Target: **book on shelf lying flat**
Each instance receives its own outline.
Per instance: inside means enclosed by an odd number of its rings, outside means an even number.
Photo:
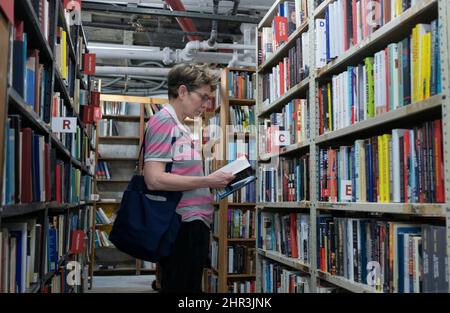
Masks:
[[[235,179],[226,186],[225,188],[216,190],[220,199],[222,199],[256,180],[256,176],[254,175],[254,171],[251,166],[249,162],[245,156],[241,156],[232,162],[221,168],[217,170],[219,171],[231,173],[235,175]]]

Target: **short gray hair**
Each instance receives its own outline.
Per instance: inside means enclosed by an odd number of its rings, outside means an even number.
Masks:
[[[182,63],[176,65],[169,71],[168,78],[168,93],[169,99],[174,99],[178,98],[178,89],[180,85],[185,85],[189,91],[191,91],[202,87],[203,86],[210,86],[211,90],[212,91],[216,90],[220,78],[218,74],[214,71],[206,64],[194,64]]]

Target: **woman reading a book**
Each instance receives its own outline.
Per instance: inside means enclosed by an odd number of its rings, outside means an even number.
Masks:
[[[161,292],[201,292],[201,283],[203,271],[208,259],[209,245],[209,233],[213,215],[212,196],[209,188],[223,188],[235,177],[231,174],[219,171],[204,177],[201,151],[197,151],[199,146],[195,141],[189,129],[183,122],[186,118],[194,118],[202,115],[215,91],[219,78],[205,65],[180,64],[173,67],[168,75],[168,90],[169,104],[150,118],[145,139],[145,156],[144,177],[149,190],[183,191],[182,197],[175,211],[181,216],[182,223],[174,246],[170,256],[161,260]],[[166,162],[172,162],[172,168],[170,173],[165,172]]]

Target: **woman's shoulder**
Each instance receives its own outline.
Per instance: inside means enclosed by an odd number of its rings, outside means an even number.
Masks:
[[[150,124],[159,123],[164,123],[175,124],[170,114],[165,108],[162,109],[151,116],[148,122],[149,126]]]

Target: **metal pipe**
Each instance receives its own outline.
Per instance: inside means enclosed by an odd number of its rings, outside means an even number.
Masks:
[[[237,14],[238,7],[240,3],[240,0],[234,0],[233,8],[231,14],[233,16]]]
[[[239,44],[218,43],[216,46],[217,46],[217,49],[223,49],[240,50],[254,50],[257,48],[253,45]]]
[[[188,32],[194,32],[198,31],[192,20],[192,19],[183,18],[177,17],[176,19],[183,31]],[[182,0],[165,0],[165,1],[170,7],[172,11],[186,11],[185,7],[184,6],[181,1]],[[190,41],[201,39],[197,36],[187,36]]]
[[[103,87],[108,87],[113,85],[122,80],[123,78],[124,77],[119,77],[117,78],[116,78],[110,81],[111,82],[104,83],[102,87],[105,88]]]
[[[150,79],[148,80],[162,81],[166,81],[167,79],[167,77],[161,76],[160,77],[156,76],[148,76],[132,75],[121,75],[109,74],[105,74],[97,75],[96,73],[96,77],[115,78],[119,78],[119,77],[123,79],[127,76],[131,79],[141,80],[145,80]]]
[[[101,75],[107,74],[124,75],[129,75],[152,76],[162,76],[166,77],[171,69],[169,68],[159,68],[125,67],[103,66],[97,66],[96,69],[96,74]]]
[[[213,20],[212,23],[211,37],[210,37],[208,41],[208,45],[212,46],[216,43],[217,35],[218,24],[217,20]],[[213,0],[213,14],[215,15],[219,14],[218,13],[219,0]]]

